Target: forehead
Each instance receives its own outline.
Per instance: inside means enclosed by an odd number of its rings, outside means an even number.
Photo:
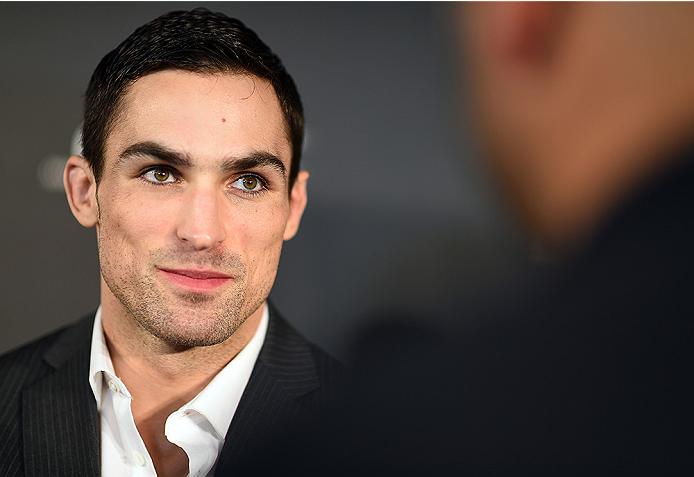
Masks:
[[[106,161],[136,143],[149,141],[186,153],[192,157],[205,158],[209,160],[254,152],[267,152],[280,157],[288,169],[291,155],[291,148],[282,110],[273,87],[268,81],[246,74],[223,74],[205,75],[177,70],[167,70],[146,75],[134,82],[124,96],[121,109],[113,128],[106,141]]]

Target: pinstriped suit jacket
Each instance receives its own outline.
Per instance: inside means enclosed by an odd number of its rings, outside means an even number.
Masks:
[[[95,400],[88,381],[89,362],[93,314],[72,325],[27,345],[0,358],[0,472],[2,476],[67,477],[100,476],[99,421]],[[270,317],[267,335],[248,384],[229,428],[215,475],[231,475],[245,457],[272,436],[273,432],[296,419],[309,416],[331,401],[344,374],[343,368],[336,361],[296,332],[270,304]]]

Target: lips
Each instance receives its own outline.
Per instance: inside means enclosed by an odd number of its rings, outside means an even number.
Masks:
[[[165,269],[161,268],[157,270],[170,282],[179,287],[189,291],[202,293],[215,291],[233,280],[232,276],[220,272],[201,270],[177,269]]]

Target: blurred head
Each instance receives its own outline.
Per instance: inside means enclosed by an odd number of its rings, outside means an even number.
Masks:
[[[228,73],[235,74],[249,74],[267,81],[271,84],[279,101],[283,115],[288,139],[292,147],[292,158],[289,173],[290,191],[299,169],[304,131],[303,109],[295,84],[278,57],[258,37],[255,33],[238,20],[203,9],[197,9],[190,11],[177,11],[168,13],[140,27],[118,46],[101,60],[91,79],[86,93],[82,136],[83,154],[91,166],[97,183],[101,180],[106,140],[122,112],[123,98],[135,81],[146,75],[163,70],[179,70],[204,74]]]
[[[692,3],[571,2],[567,3],[533,2],[481,3],[457,6],[456,19],[467,56],[475,118],[490,165],[519,216],[534,237],[555,248],[571,248],[584,240],[616,206],[653,174],[664,167],[669,152],[691,140],[694,124],[694,7]]]

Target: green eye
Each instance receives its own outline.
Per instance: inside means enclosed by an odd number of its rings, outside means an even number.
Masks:
[[[251,193],[259,193],[264,192],[266,188],[266,184],[261,177],[257,176],[253,174],[248,174],[240,177],[234,181],[230,186],[237,189],[242,192]]]
[[[242,180],[243,187],[247,190],[254,190],[257,188],[258,184],[258,180],[256,177],[252,176],[245,176]]]

